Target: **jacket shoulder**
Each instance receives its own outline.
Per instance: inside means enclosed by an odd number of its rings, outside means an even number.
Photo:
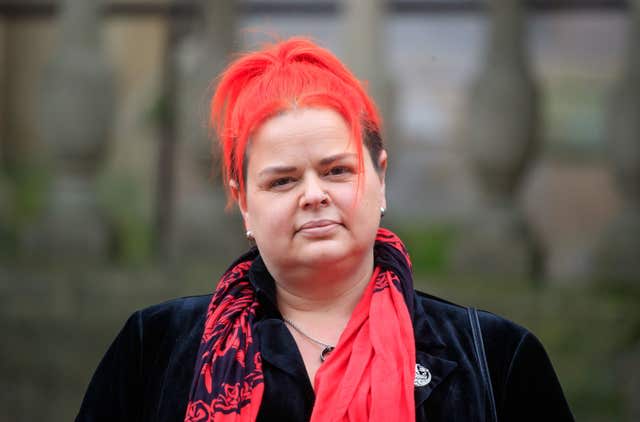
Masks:
[[[211,295],[177,298],[136,311],[130,316],[102,359],[91,380],[75,421],[155,420],[161,402],[178,414],[184,415],[182,398],[188,396],[193,364],[201,336],[204,320]],[[165,380],[172,380],[172,394],[163,397]]]
[[[204,295],[198,295],[181,297],[172,299],[137,310],[140,313],[143,320],[152,320],[155,318],[160,318],[164,316],[171,315],[178,313],[182,314],[185,313],[206,311],[207,308],[211,300],[212,294],[208,294]]]
[[[526,328],[506,318],[488,311],[479,310],[478,314],[484,347],[499,420],[518,420],[523,421],[546,420],[573,421],[573,418],[550,360],[542,344],[536,336]],[[470,334],[471,328],[467,307],[459,305],[426,293],[417,292],[416,297],[426,317],[431,323],[430,328],[440,334],[446,345],[457,350],[461,348],[468,352],[472,351]]]
[[[443,323],[451,324],[459,330],[466,331],[470,330],[470,324],[468,312],[468,307],[447,300],[433,295],[416,290],[416,294],[419,303],[424,311],[431,317]],[[505,337],[519,339],[530,333],[528,329],[500,315],[484,310],[478,309],[478,315],[483,337],[485,339],[500,338],[504,340]]]
[[[185,333],[199,327],[206,313],[212,294],[204,295],[190,296],[172,299],[164,302],[146,307],[135,312],[129,319],[137,318],[146,339],[150,337],[154,338],[163,337],[169,334]]]

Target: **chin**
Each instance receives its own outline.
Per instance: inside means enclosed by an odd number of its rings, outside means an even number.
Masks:
[[[344,241],[329,240],[325,241],[320,241],[313,244],[307,245],[299,251],[299,260],[303,265],[312,266],[321,266],[328,270],[327,266],[337,264],[347,259],[357,255],[357,249],[354,245],[350,245]]]

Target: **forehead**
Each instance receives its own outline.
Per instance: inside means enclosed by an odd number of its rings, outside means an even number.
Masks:
[[[355,151],[355,145],[352,145],[349,128],[342,116],[332,109],[318,108],[302,108],[288,111],[272,117],[263,123],[254,134],[248,153],[251,162],[253,158],[259,159],[269,157],[284,157],[288,154],[299,154],[303,153],[314,154],[329,150]]]

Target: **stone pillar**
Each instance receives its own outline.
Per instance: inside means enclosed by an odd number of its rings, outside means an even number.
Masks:
[[[6,59],[5,48],[6,39],[4,18],[0,16],[0,174],[3,167],[4,161],[4,144],[6,136],[6,117],[7,113],[6,106],[6,83],[8,62]]]
[[[5,57],[5,47],[6,39],[4,18],[0,17],[0,259],[9,255],[9,249],[13,249],[15,246],[11,240],[9,224],[10,209],[8,204],[10,196],[10,187],[6,175],[5,162],[4,153],[5,155],[6,129],[6,70],[8,63]]]
[[[467,118],[465,148],[472,171],[482,193],[483,203],[475,221],[462,231],[462,235],[453,257],[455,270],[478,275],[506,275],[523,277],[530,276],[537,267],[536,248],[523,214],[517,202],[517,196],[524,175],[533,160],[537,145],[537,94],[530,72],[527,57],[525,9],[522,3],[509,0],[488,0],[489,20],[489,36],[484,61],[479,74],[472,86]]]
[[[388,57],[385,51],[386,39],[386,6],[388,2],[383,0],[343,0],[343,23],[346,49],[344,53],[345,62],[358,78],[366,83],[367,89],[374,99],[383,118],[384,126],[384,138],[387,148],[394,149],[393,141],[397,132],[393,127],[393,94],[392,83],[386,68],[386,61]],[[392,152],[389,156],[395,156]]]
[[[179,152],[177,166],[177,189],[175,197],[175,220],[171,229],[172,247],[171,253],[174,257],[218,259],[225,262],[233,258],[248,245],[244,237],[244,231],[239,213],[225,212],[226,200],[221,184],[217,145],[217,140],[208,126],[208,104],[215,87],[215,79],[229,62],[231,54],[237,51],[236,32],[236,2],[232,0],[219,0],[213,1],[199,0],[202,20],[195,22],[190,33],[182,41],[177,51],[176,76],[176,128]]]
[[[35,228],[27,240],[28,248],[53,260],[67,259],[82,262],[103,259],[107,251],[108,241],[108,230],[99,205],[95,181],[103,161],[113,114],[113,76],[104,54],[101,38],[101,0],[65,0],[62,5],[59,21],[59,32],[58,43],[44,72],[41,87],[39,118],[40,136],[51,162],[52,177],[45,214],[39,227]]]
[[[44,181],[48,180],[42,161],[41,150],[38,140],[34,112],[38,88],[34,82],[40,74],[35,69],[41,69],[44,56],[50,55],[50,26],[47,21],[15,19],[0,17],[1,22],[0,73],[0,243],[0,254],[15,257],[22,252],[19,247],[22,234],[35,220],[41,211]]]
[[[607,142],[608,154],[613,174],[622,199],[622,210],[603,234],[595,251],[593,273],[598,280],[604,282],[640,283],[640,0],[631,0],[627,61],[622,75],[613,94],[609,115],[609,132]]]
[[[367,82],[369,90],[377,102],[383,100],[386,77],[384,62],[385,23],[385,0],[344,0],[343,6],[345,42],[346,47],[345,60],[353,72],[362,80]]]

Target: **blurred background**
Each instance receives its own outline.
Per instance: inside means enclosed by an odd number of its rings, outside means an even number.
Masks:
[[[0,342],[0,421],[73,420],[94,368],[126,319],[135,310],[173,297],[211,293],[221,272],[247,245],[238,212],[226,212],[215,150],[207,123],[207,105],[217,76],[234,53],[294,35],[307,35],[339,55],[368,86],[383,113],[390,166],[387,182],[388,208],[383,224],[398,232],[408,245],[415,265],[417,289],[503,315],[534,331],[546,346],[578,421],[640,421],[640,114],[640,0],[391,0],[100,0],[0,0]]]

